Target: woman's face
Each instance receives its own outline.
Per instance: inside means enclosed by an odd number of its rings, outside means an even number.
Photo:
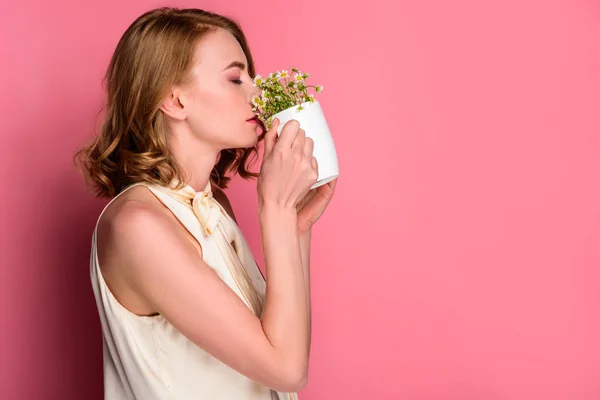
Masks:
[[[260,90],[254,84],[248,73],[248,65],[245,54],[236,39],[227,30],[219,29],[202,39],[196,49],[194,66],[192,70],[192,83],[181,90],[180,97],[185,110],[186,121],[194,137],[217,150],[236,148],[249,148],[256,144],[260,133],[251,102],[252,96],[260,94]]]

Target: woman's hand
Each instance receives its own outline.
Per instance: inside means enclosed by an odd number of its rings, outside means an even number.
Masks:
[[[259,177],[257,183],[259,211],[267,207],[276,207],[294,210],[305,207],[301,203],[318,177],[318,169],[317,162],[313,155],[313,149],[314,143],[312,139],[306,137],[304,130],[300,129],[298,120],[291,120],[285,124],[278,138],[277,129],[280,122],[276,119],[265,136],[265,149]],[[310,209],[319,209],[319,203],[315,206]],[[315,218],[311,212],[311,218]]]
[[[297,206],[298,224],[298,230],[300,235],[304,234],[310,231],[312,227],[322,215],[329,204],[334,194],[337,182],[337,178],[332,181],[309,191],[305,197],[300,202]]]

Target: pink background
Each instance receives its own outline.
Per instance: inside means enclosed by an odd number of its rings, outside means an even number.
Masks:
[[[101,79],[118,38],[138,14],[162,4],[201,7],[237,17],[247,32],[261,74],[293,64],[312,74],[311,81],[326,87],[320,98],[336,141],[342,174],[334,202],[314,230],[313,271],[314,335],[309,383],[301,399],[521,400],[600,400],[600,113],[600,10],[596,1],[552,0],[466,1],[370,1],[364,4],[335,1],[181,1],[177,2],[133,1],[80,2],[60,0],[11,2],[3,7],[0,28],[2,139],[1,153],[0,396],[4,399],[102,399],[101,335],[88,274],[90,233],[104,202],[91,198],[71,165],[71,154],[92,135],[102,103]],[[254,181],[236,181],[229,193],[240,222],[260,262]]]

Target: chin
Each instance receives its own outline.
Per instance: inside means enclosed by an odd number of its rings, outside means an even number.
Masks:
[[[244,147],[250,148],[254,146],[258,143],[258,140],[259,136],[258,136],[255,131],[254,135],[251,135],[253,136],[249,138],[248,142],[246,142],[246,146],[241,146]]]
[[[233,143],[228,146],[229,149],[251,148],[255,146],[257,144],[258,140],[258,136],[254,136],[256,137],[245,139],[247,140],[236,142],[238,143]]]
[[[259,136],[259,129],[250,129],[247,125],[244,130],[240,130],[238,134],[234,137],[230,137],[226,144],[225,143],[225,148],[232,149],[251,148],[255,146],[258,142]]]

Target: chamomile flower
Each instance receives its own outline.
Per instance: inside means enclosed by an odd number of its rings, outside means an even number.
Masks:
[[[261,75],[257,75],[253,80],[254,84],[254,87],[259,87],[259,88],[263,85],[264,81]]]
[[[274,115],[283,110],[296,106],[299,111],[307,108],[302,106],[303,103],[312,103],[317,102],[313,93],[309,94],[309,90],[315,93],[324,90],[321,85],[315,86],[306,84],[306,79],[311,75],[302,72],[293,66],[288,69],[284,69],[270,73],[265,77],[258,75],[253,79],[255,86],[261,88],[261,93],[252,98],[253,111],[262,122],[269,128]]]
[[[264,107],[265,105],[265,100],[262,98],[257,96],[253,96],[252,100],[252,104],[256,107]]]
[[[299,83],[303,82],[304,80],[304,78],[302,74],[300,73],[296,73],[294,77],[294,82]]]

